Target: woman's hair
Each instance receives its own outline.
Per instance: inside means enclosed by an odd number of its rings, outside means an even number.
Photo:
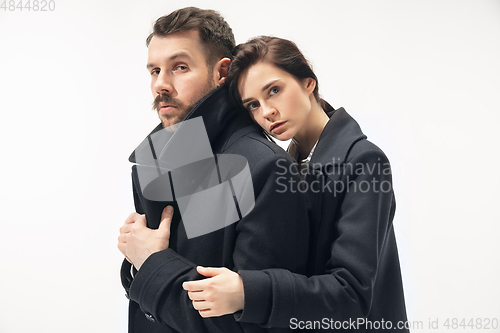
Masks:
[[[230,64],[227,80],[231,97],[237,105],[241,105],[241,98],[238,88],[238,82],[241,75],[252,66],[261,61],[267,62],[287,72],[300,81],[307,78],[312,78],[317,82],[313,93],[315,98],[318,102],[325,112],[334,111],[333,107],[319,96],[318,80],[309,63],[293,41],[271,36],[259,36],[237,46],[233,52],[233,58]]]

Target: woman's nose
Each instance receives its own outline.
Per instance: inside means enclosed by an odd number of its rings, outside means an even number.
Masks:
[[[270,105],[267,105],[263,107],[263,114],[264,118],[270,119],[274,119],[278,113],[276,108],[275,107]]]

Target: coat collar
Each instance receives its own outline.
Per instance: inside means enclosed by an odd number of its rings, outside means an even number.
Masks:
[[[236,116],[237,111],[229,98],[228,88],[226,84],[223,84],[204,97],[187,115],[184,120],[192,119],[198,117],[202,117],[211,146],[213,147],[217,138],[221,132],[226,126],[232,118]],[[136,155],[136,151],[140,151],[144,149],[150,149],[151,135],[163,129],[161,122],[159,125],[154,128],[137,148],[132,153],[129,158],[129,161],[133,163],[137,163]],[[166,141],[158,144],[163,145],[167,143]],[[182,122],[178,125],[181,129]],[[157,136],[155,141],[158,141]]]
[[[344,108],[340,108],[329,114],[330,119],[323,130],[311,159],[310,164],[314,169],[321,165],[342,164],[346,162],[347,156],[352,146],[358,141],[366,138],[357,122],[346,112]]]

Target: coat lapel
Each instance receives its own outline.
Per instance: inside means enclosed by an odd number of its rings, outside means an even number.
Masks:
[[[310,166],[314,169],[318,169],[326,165],[340,165],[346,162],[346,158],[351,147],[359,140],[366,139],[366,135],[363,134],[359,125],[345,110],[344,108],[339,108],[330,115],[330,119],[321,134],[317,145],[310,161]]]

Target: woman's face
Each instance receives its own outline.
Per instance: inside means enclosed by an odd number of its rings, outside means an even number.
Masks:
[[[266,62],[259,62],[251,67],[241,75],[238,83],[238,87],[243,106],[247,109],[252,117],[264,130],[277,139],[282,140],[288,140],[295,136],[300,130],[305,123],[311,111],[311,99],[314,98],[312,94],[315,86],[315,81],[311,78],[299,81],[293,76],[287,72],[273,65]]]

